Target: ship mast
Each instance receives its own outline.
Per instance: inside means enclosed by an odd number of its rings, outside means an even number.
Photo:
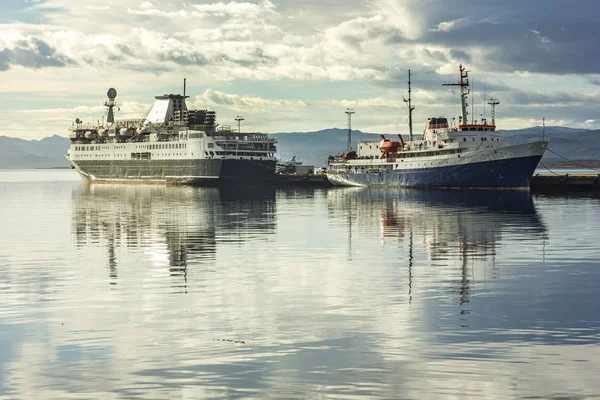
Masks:
[[[348,109],[344,112],[347,114],[348,118],[348,137],[347,150],[349,151],[352,149],[351,144],[351,118],[353,113],[354,115],[355,111],[353,109],[347,108]]]
[[[243,117],[238,115],[237,117],[236,115],[235,121],[239,122],[238,123],[238,133],[241,133],[241,121],[245,120],[244,119]]]
[[[408,73],[408,100],[403,97],[404,102],[407,103],[408,108],[409,112],[409,140],[413,142],[413,135],[412,116],[412,112],[415,108],[415,106],[412,106],[411,101],[411,72],[409,68]]]
[[[462,124],[468,124],[468,105],[469,105],[467,101],[470,90],[468,89],[469,85],[468,72],[461,64],[459,68],[460,72],[460,83],[447,83],[442,86],[459,86],[460,88],[461,103],[462,119]]]
[[[492,125],[496,126],[495,125],[495,109],[496,105],[499,105],[500,103],[497,99],[491,98],[489,102],[488,103],[491,107],[492,110],[491,111]]]

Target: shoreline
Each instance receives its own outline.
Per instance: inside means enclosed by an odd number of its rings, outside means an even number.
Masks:
[[[600,168],[600,160],[590,160],[576,161],[576,160],[572,162],[568,161],[545,163],[544,164],[549,168],[572,169],[591,168]]]

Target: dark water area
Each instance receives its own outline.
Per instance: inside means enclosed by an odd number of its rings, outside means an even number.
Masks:
[[[520,191],[449,191],[349,189],[296,189],[253,191],[136,185],[84,185],[72,171],[0,171],[0,396],[11,398],[303,398],[402,398],[579,399],[600,397],[600,290],[600,199],[592,197],[542,196]]]

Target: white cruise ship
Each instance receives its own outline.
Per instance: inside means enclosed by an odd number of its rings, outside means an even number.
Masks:
[[[227,126],[218,126],[215,122],[215,112],[206,110],[187,110],[186,95],[172,94],[156,96],[154,104],[140,119],[114,121],[116,90],[112,88],[108,90],[108,100],[104,104],[108,109],[107,124],[87,128],[78,118],[73,125],[70,134],[71,144],[66,157],[84,180],[95,182],[109,182],[168,183],[213,186],[236,184],[260,185],[271,181],[275,178],[276,155],[276,140],[263,133],[244,133]]]

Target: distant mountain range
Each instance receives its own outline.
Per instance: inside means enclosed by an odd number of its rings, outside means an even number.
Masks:
[[[55,135],[41,140],[26,140],[0,136],[0,169],[49,168],[69,167],[69,165],[64,156],[69,146],[69,139]],[[278,141],[278,152],[281,159],[286,160],[295,155],[297,159],[309,165],[324,166],[329,155],[341,153],[347,146],[347,129],[333,128],[312,132],[276,133],[272,134]],[[565,161],[560,155],[570,160],[579,161],[593,161],[600,160],[600,130],[591,130],[562,127],[545,127],[545,133],[550,142],[550,150],[544,155],[543,162],[550,163]],[[542,127],[533,127],[519,130],[502,131],[503,136],[512,143],[519,143],[542,138]],[[352,130],[352,141],[355,145],[358,140],[378,140],[381,134],[373,134]],[[391,138],[392,134],[385,134]]]
[[[0,169],[17,169],[70,167],[65,158],[65,154],[70,144],[70,139],[55,135],[39,140],[23,140],[23,139],[0,136]]]

